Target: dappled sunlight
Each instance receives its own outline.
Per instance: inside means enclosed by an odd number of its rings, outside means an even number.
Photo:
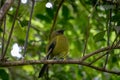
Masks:
[[[53,8],[53,6],[51,2],[47,2],[45,6],[47,7],[45,8]]]
[[[11,51],[11,55],[14,57],[19,58],[17,59],[22,58],[22,57],[21,53],[20,55],[21,49],[18,45],[17,43],[14,43]]]

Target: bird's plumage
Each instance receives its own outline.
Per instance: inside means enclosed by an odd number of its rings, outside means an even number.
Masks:
[[[62,30],[57,30],[59,31],[54,31],[51,35],[50,40],[48,44],[47,49],[46,48],[47,54],[46,59],[52,59],[54,57],[59,58],[63,58],[67,55],[68,51],[69,48],[67,47],[69,47],[67,37],[66,39],[66,35],[65,37],[63,33],[65,32]],[[47,64],[44,64],[39,74],[39,77],[42,77],[48,66]]]

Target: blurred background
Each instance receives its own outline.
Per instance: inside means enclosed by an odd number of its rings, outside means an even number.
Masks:
[[[78,59],[78,60],[84,55],[99,49],[107,46],[112,44],[116,37],[119,32],[120,20],[120,6],[119,8],[120,3],[119,0],[65,0],[60,9],[58,14],[57,19],[55,26],[55,29],[64,29],[65,31],[65,35],[66,35],[68,39],[70,44],[70,48],[68,58],[74,59]],[[52,24],[53,24],[53,19],[61,0],[35,0],[34,10],[33,13],[31,22],[31,26],[29,34],[28,43],[26,53],[25,60],[40,60],[44,58],[46,54],[45,55],[45,50]],[[97,71],[91,68],[76,64],[56,64],[51,67],[50,66],[49,75],[51,80],[119,80],[120,76],[103,72]],[[12,36],[6,55],[10,61],[16,61],[23,57],[23,52],[26,34],[29,19],[32,5],[32,0],[21,0],[21,3],[17,18],[15,23],[13,32]],[[40,64],[38,65],[29,65],[13,67],[4,68],[0,68],[0,80],[37,80],[38,74],[40,69],[42,65]],[[5,46],[10,32],[10,31],[13,21],[13,17],[15,14],[16,8],[18,4],[18,0],[14,0],[14,2],[10,8],[6,15],[6,23],[4,40]],[[120,54],[119,56],[120,51],[118,50],[111,50],[110,53],[107,65],[106,66],[107,69],[116,71],[120,70],[120,60],[119,62]],[[106,57],[104,56],[96,62],[92,64],[98,67],[103,67],[105,63]],[[4,29],[3,24],[0,28],[0,49],[2,49],[2,37]],[[104,52],[101,53],[101,54],[93,56],[86,60],[86,62],[91,62],[99,56],[103,54]],[[0,7],[3,5],[6,0],[0,0]],[[45,80],[45,78],[42,78],[38,80]]]

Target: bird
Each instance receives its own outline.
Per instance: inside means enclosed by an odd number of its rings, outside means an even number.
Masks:
[[[53,31],[50,37],[49,42],[46,48],[46,52],[47,54],[45,58],[48,59],[46,60],[53,59],[54,57],[57,58],[65,58],[66,57],[69,50],[69,45],[67,37],[64,35],[64,30],[55,30],[57,31]],[[38,78],[42,77],[47,70],[48,68],[48,64],[44,64],[39,73],[39,74]]]

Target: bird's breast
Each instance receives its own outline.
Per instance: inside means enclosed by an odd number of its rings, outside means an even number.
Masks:
[[[54,56],[58,56],[62,57],[66,55],[67,55],[68,51],[68,47],[69,47],[67,38],[63,35],[59,35],[61,36],[57,36],[56,39],[56,43],[55,48],[54,48],[52,53]]]

